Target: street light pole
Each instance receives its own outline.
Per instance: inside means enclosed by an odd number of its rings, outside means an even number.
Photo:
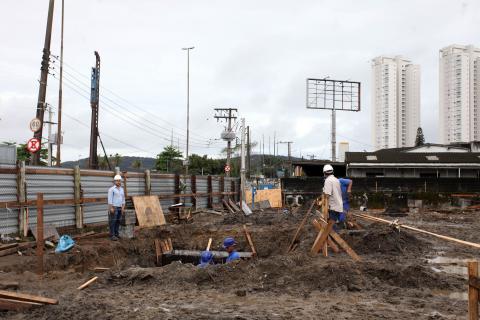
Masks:
[[[194,49],[193,45],[192,47],[186,47],[181,49],[187,51],[187,127],[186,148],[186,154],[185,169],[185,173],[186,177],[188,175],[189,161],[189,91],[190,93],[189,86],[189,56],[190,50]]]

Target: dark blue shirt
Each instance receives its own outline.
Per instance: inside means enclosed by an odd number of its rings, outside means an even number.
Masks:
[[[340,183],[342,194],[343,206],[344,212],[349,210],[350,208],[349,203],[349,199],[347,191],[348,187],[352,180],[345,178],[342,178],[338,179]]]

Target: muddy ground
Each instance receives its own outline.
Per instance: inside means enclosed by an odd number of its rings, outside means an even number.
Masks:
[[[136,239],[112,242],[105,238],[80,240],[71,252],[58,255],[46,254],[46,274],[41,281],[35,273],[36,260],[33,251],[21,256],[0,257],[0,280],[15,280],[20,282],[20,291],[59,299],[59,305],[41,307],[23,312],[0,312],[0,318],[11,319],[309,319],[465,319],[467,313],[465,261],[479,258],[478,250],[405,230],[397,231],[386,225],[358,220],[364,227],[364,231],[344,232],[342,236],[362,258],[362,262],[356,263],[345,253],[332,254],[328,257],[307,255],[317,234],[311,223],[312,215],[301,234],[300,243],[293,253],[285,253],[296,229],[305,212],[306,208],[293,215],[271,210],[245,217],[241,214],[220,216],[209,213],[195,214],[193,223],[162,226],[156,229],[138,231]],[[259,258],[232,264],[220,264],[201,269],[189,263],[173,262],[162,267],[156,267],[153,239],[171,237],[175,249],[203,250],[209,238],[213,238],[212,250],[222,250],[221,244],[224,237],[230,235],[237,238],[239,251],[250,251],[243,233],[243,224],[248,224]],[[415,213],[398,219],[403,222],[432,231],[480,243],[480,211],[450,211]],[[75,289],[81,284],[95,275],[100,276],[98,281],[83,291]],[[110,267],[109,271],[99,274],[92,272],[94,267]]]

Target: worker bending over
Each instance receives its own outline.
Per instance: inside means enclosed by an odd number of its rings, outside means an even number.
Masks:
[[[342,192],[339,180],[333,175],[333,167],[328,164],[323,167],[323,171],[325,179],[324,183],[323,192],[327,201],[328,207],[329,216],[329,220],[333,220],[337,223],[341,222],[343,210]],[[338,228],[335,224],[333,229],[338,230]]]
[[[204,268],[208,266],[213,264],[213,255],[211,251],[204,251],[201,253],[200,264],[198,265],[200,268]]]
[[[340,183],[342,193],[343,207],[343,213],[340,220],[344,223],[349,217],[348,218],[348,213],[350,208],[350,204],[349,204],[351,193],[353,182],[351,179],[345,178],[342,178],[338,179]]]
[[[240,259],[240,255],[239,254],[235,249],[236,243],[233,237],[228,237],[224,239],[223,246],[229,254],[226,260],[226,264],[227,263]]]

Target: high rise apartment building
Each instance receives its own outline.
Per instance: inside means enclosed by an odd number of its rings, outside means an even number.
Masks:
[[[376,150],[386,148],[393,148],[414,146],[417,129],[420,125],[420,66],[410,63],[412,62],[399,56],[393,57],[380,56],[372,60],[372,104],[373,144]]]
[[[446,144],[460,142],[468,142],[480,140],[480,49],[471,46],[451,45],[440,50],[439,65],[439,136],[442,143]]]

